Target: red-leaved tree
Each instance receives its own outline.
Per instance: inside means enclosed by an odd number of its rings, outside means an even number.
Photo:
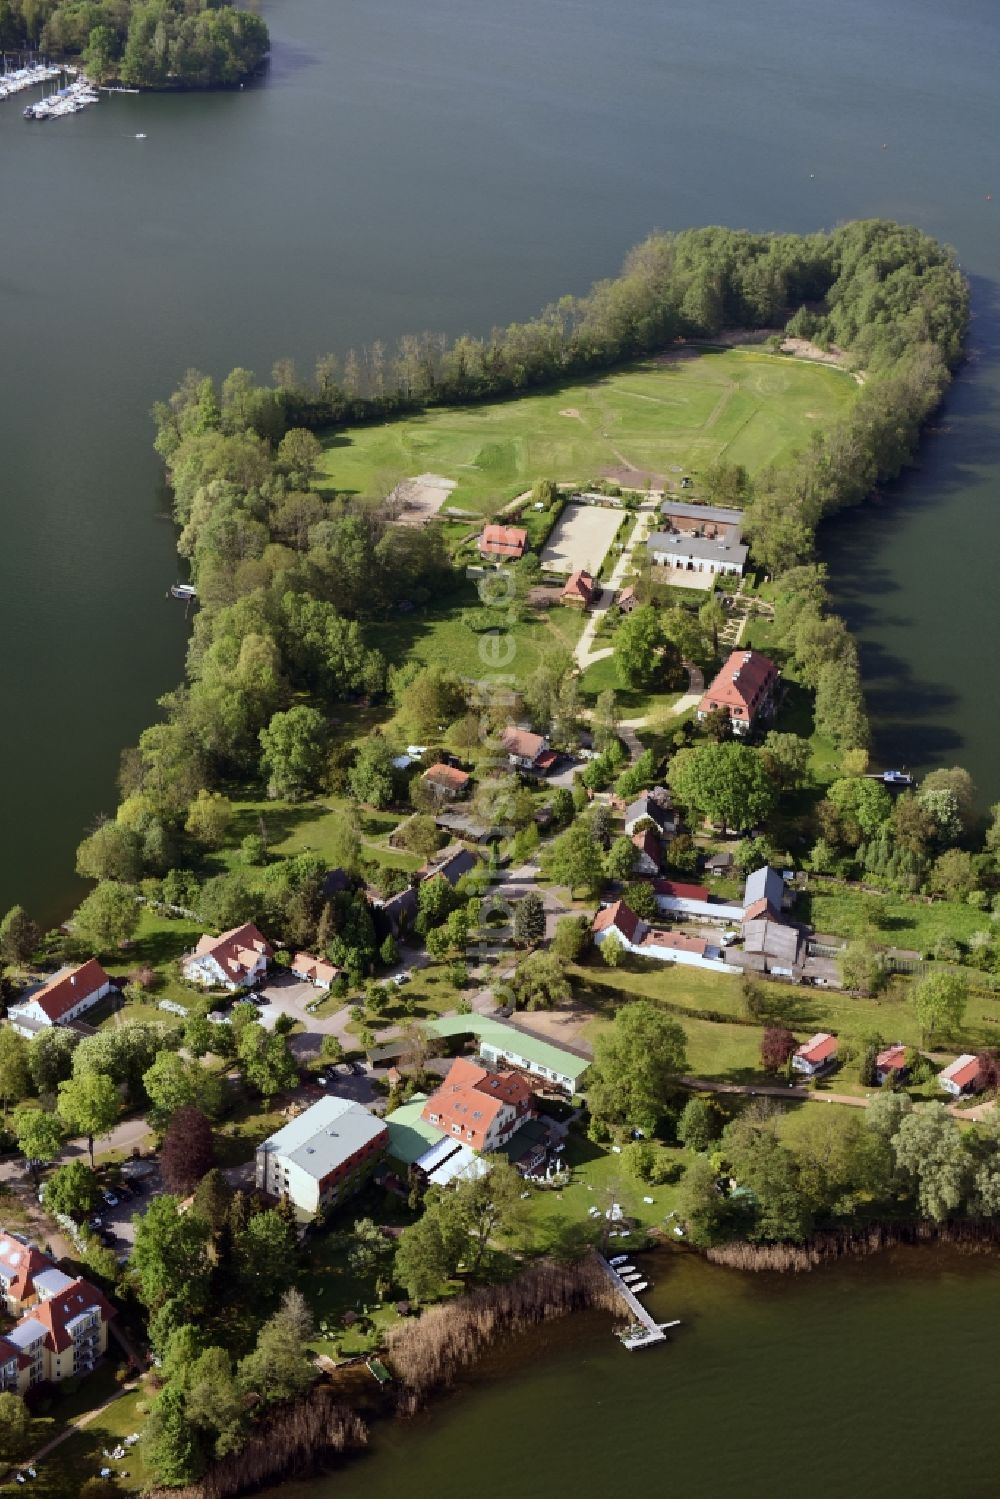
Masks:
[[[777,1073],[784,1067],[797,1048],[797,1042],[791,1031],[784,1027],[771,1026],[764,1029],[761,1044],[761,1062],[766,1071]]]
[[[161,1171],[167,1190],[181,1196],[188,1196],[214,1164],[215,1156],[211,1125],[205,1114],[194,1106],[184,1106],[177,1109],[172,1116],[164,1138],[161,1154]]]

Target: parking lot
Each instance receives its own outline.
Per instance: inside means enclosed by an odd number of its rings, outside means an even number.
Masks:
[[[127,1178],[124,1190],[117,1188],[107,1189],[116,1200],[113,1206],[103,1196],[90,1219],[91,1225],[98,1233],[105,1232],[114,1236],[115,1243],[107,1245],[120,1254],[131,1252],[135,1238],[135,1221],[143,1215],[152,1200],[165,1191],[157,1162],[149,1162],[142,1165],[148,1168],[140,1178]]]

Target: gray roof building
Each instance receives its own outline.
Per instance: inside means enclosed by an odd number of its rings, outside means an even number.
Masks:
[[[758,954],[765,959],[765,968],[792,973],[800,961],[802,943],[799,929],[781,922],[758,918],[743,923],[744,949],[749,954]]]
[[[659,508],[662,515],[704,523],[731,525],[742,528],[743,520],[743,512],[737,509],[704,505],[687,502],[676,501],[668,497],[661,504]]]
[[[361,1105],[349,1099],[330,1095],[321,1099],[258,1146],[256,1154],[256,1185],[274,1196],[286,1197],[301,1211],[312,1214],[327,1203],[335,1201],[354,1183],[362,1166],[377,1159],[388,1140],[387,1125]]]
[[[624,818],[625,831],[630,834],[639,822],[647,818],[654,822],[661,832],[671,835],[676,831],[676,815],[671,808],[656,797],[655,792],[645,792],[626,807]]]
[[[748,547],[741,543],[735,543],[681,533],[657,531],[649,536],[646,545],[656,561],[665,561],[669,564],[676,565],[690,559],[741,570],[745,566],[748,555]]]
[[[784,881],[778,871],[769,866],[764,866],[748,875],[745,883],[744,906],[748,911],[763,900],[775,913],[782,911],[785,891]]]

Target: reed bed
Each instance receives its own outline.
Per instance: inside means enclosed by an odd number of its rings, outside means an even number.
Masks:
[[[387,1358],[403,1386],[398,1405],[404,1413],[413,1413],[434,1390],[449,1387],[461,1373],[475,1363],[496,1340],[579,1309],[596,1308],[621,1313],[622,1302],[604,1271],[592,1255],[575,1265],[561,1265],[545,1261],[531,1267],[511,1282],[482,1288],[448,1302],[428,1308],[419,1318],[397,1324],[387,1332]]]
[[[859,1230],[843,1230],[817,1234],[803,1245],[734,1243],[706,1249],[705,1256],[710,1262],[743,1271],[758,1272],[804,1273],[838,1259],[868,1257],[899,1245],[939,1243],[957,1247],[968,1252],[988,1252],[1000,1244],[1000,1223],[993,1221],[959,1221],[941,1224],[920,1220],[871,1225]]]
[[[369,1433],[365,1422],[354,1412],[340,1404],[331,1390],[321,1385],[314,1387],[302,1401],[282,1408],[234,1454],[213,1465],[201,1481],[182,1488],[157,1489],[150,1491],[150,1499],[230,1499],[273,1482],[309,1473],[330,1458],[365,1447]]]

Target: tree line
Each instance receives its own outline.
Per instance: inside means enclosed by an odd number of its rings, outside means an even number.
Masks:
[[[213,0],[0,0],[0,50],[37,50],[49,55],[78,58],[87,74],[96,82],[118,81],[127,86],[158,89],[211,87],[235,84],[257,70],[269,52],[269,36],[265,21],[251,12]]]

